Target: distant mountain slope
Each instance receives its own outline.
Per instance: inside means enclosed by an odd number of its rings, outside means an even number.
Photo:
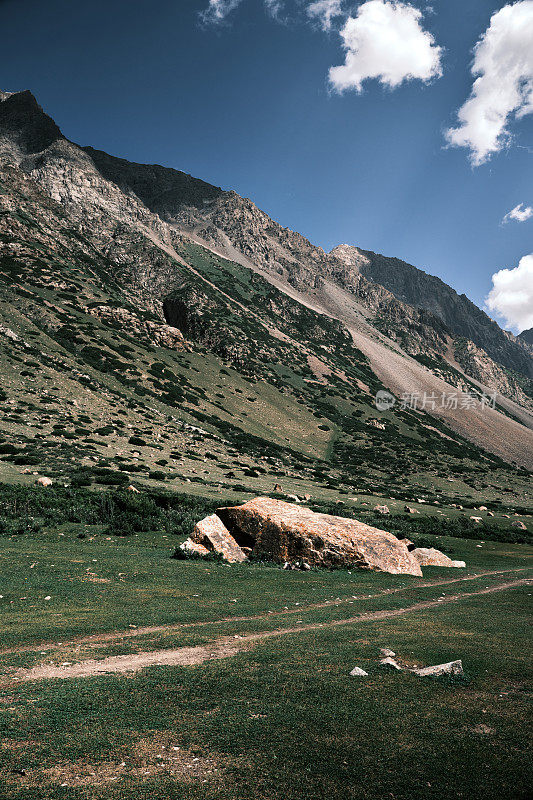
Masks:
[[[464,295],[460,295],[440,279],[425,272],[397,258],[388,257],[358,248],[341,245],[330,252],[343,261],[355,253],[359,270],[365,277],[382,285],[390,291],[400,300],[416,307],[423,308],[442,320],[446,326],[452,333],[469,340],[485,350],[488,355],[500,364],[529,376],[533,378],[533,363],[523,351],[513,335],[503,330],[481,310]]]
[[[517,338],[522,342],[528,345],[533,346],[533,328],[525,330],[520,333]]]
[[[232,472],[238,482],[258,458],[269,475],[282,465],[307,478],[316,470],[327,480],[354,487],[367,480],[389,482],[430,468],[429,457],[442,474],[481,471],[506,469],[499,459],[531,466],[533,416],[527,412],[527,389],[485,354],[468,346],[469,368],[482,387],[461,371],[459,342],[438,315],[398,300],[391,291],[360,273],[366,256],[354,248],[348,260],[327,254],[300,235],[281,227],[247,200],[165,167],[134,164],[69,142],[28,92],[0,95],[0,276],[8,298],[1,309],[5,378],[10,403],[22,398],[3,435],[20,433],[19,444],[36,448],[39,457],[63,453],[62,468],[69,459],[144,460],[153,472],[177,469],[180,448],[194,478],[194,436],[211,436],[219,480]],[[431,415],[397,405],[381,423],[373,398],[386,385],[399,394],[409,390],[472,393],[478,398],[472,414],[443,407]],[[74,398],[84,411],[61,410],[55,429],[52,411],[36,404],[36,390],[44,387],[36,364],[66,405]],[[497,409],[481,409],[479,395],[493,387],[522,405],[501,399]],[[74,443],[46,450],[41,436],[53,442],[60,427]],[[136,440],[150,430],[151,450],[128,441],[129,425]],[[17,428],[26,412],[28,427]],[[186,426],[208,431],[199,435]],[[211,460],[204,446],[201,459]]]

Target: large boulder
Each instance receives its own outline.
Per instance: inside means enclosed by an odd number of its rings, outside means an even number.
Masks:
[[[241,546],[252,547],[254,556],[281,563],[304,562],[312,566],[333,567],[357,567],[377,570],[394,574],[408,574],[421,576],[422,572],[418,561],[409,551],[406,544],[390,533],[370,526],[356,520],[313,512],[308,508],[265,497],[258,497],[240,506],[217,509],[217,514],[236,541]]]
[[[209,551],[222,555],[224,560],[231,563],[245,561],[247,557],[234,538],[217,515],[213,514],[205,518],[196,524],[191,537],[192,541],[201,545]]]
[[[428,566],[451,567],[464,568],[467,564],[463,561],[456,561],[452,560],[442,552],[434,548],[417,548],[411,551],[411,553],[421,566]]]

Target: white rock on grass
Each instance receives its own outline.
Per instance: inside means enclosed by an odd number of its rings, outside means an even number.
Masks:
[[[380,656],[383,658],[391,657],[395,657],[396,653],[393,651],[387,648],[381,648],[380,652]]]
[[[402,669],[394,659],[390,657],[387,657],[380,660],[380,663],[382,666],[389,667],[396,670],[400,671]]]
[[[362,669],[358,667],[354,667],[350,672],[350,676],[368,676],[368,673]]]
[[[444,675],[463,675],[464,673],[461,660],[452,661],[452,662],[415,669],[412,671],[419,676],[438,677]]]

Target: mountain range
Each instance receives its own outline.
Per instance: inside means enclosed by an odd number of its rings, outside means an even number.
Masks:
[[[214,491],[238,487],[265,491],[279,480],[302,493],[316,484],[347,492],[383,486],[410,497],[414,491],[444,493],[443,480],[467,495],[473,479],[506,490],[533,466],[533,367],[531,330],[515,337],[442,281],[403,261],[342,243],[329,253],[271,219],[250,200],[170,168],[130,162],[68,141],[30,92],[0,92],[0,278],[3,288],[0,310],[1,394],[0,451],[9,480],[44,469],[58,480],[89,482],[146,480],[176,487],[184,482],[209,484]],[[375,406],[376,392],[391,392],[393,404],[384,411]]]

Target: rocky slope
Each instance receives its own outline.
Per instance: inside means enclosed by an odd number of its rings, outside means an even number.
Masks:
[[[533,328],[525,330],[520,333],[517,338],[520,343],[524,345],[530,349],[533,348]]]
[[[454,335],[471,341],[481,348],[494,360],[507,368],[524,374],[529,377],[533,377],[533,363],[525,354],[512,334],[502,329],[464,295],[459,295],[450,287],[441,280],[399,259],[388,257],[358,248],[342,245],[331,250],[331,254],[351,264],[357,265],[359,272],[365,277],[385,287],[393,293],[396,298],[404,302],[427,311],[442,321],[448,330]]]
[[[501,409],[460,416],[442,408],[442,421],[400,405],[377,425],[373,397],[384,384],[402,394],[389,373],[406,374],[410,382],[428,380],[443,391],[474,389],[457,369],[454,335],[438,314],[405,303],[388,289],[361,273],[368,257],[353,249],[334,256],[272,221],[250,201],[171,169],[130,163],[68,142],[30,93],[0,94],[0,277],[4,283],[2,363],[8,405],[3,435],[35,458],[50,458],[60,472],[73,459],[101,463],[106,470],[118,459],[132,466],[138,458],[153,471],[196,480],[196,437],[203,437],[202,458],[212,462],[207,474],[239,481],[291,470],[302,478],[315,473],[348,486],[372,474],[373,482],[421,468],[432,451],[442,473],[459,469],[470,458],[478,470],[504,468],[499,458],[529,466],[532,450],[526,392],[485,354],[476,352],[476,377],[488,383],[498,373],[499,386],[524,407],[502,400]],[[34,401],[44,375],[69,407],[59,410],[42,406]],[[263,472],[246,476],[260,458]],[[53,459],[42,438],[56,443]],[[465,358],[464,370],[475,368]]]

